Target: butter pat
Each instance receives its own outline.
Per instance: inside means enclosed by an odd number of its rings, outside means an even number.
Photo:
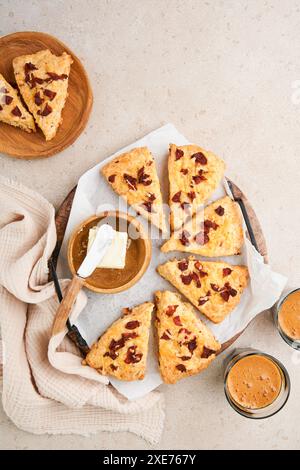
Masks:
[[[97,267],[99,268],[103,268],[124,269],[125,265],[128,239],[128,235],[127,232],[119,232],[115,231],[115,236],[110,246],[105,254],[103,258]],[[89,230],[88,240],[87,253],[89,251],[95,239],[98,227],[96,226]]]

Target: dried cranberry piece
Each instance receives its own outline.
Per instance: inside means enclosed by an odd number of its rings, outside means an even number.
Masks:
[[[115,360],[118,356],[118,354],[113,351],[109,351],[111,352],[106,352],[104,355],[104,357],[109,357],[113,360]]]
[[[178,307],[178,305],[169,305],[167,308],[165,313],[167,314],[165,315],[172,316],[174,312],[175,312]]]
[[[25,62],[24,68],[26,75],[29,71],[38,70],[38,69],[35,65],[30,62],[26,63]]]
[[[228,302],[230,295],[228,291],[226,289],[224,292],[223,290],[220,294],[224,301]]]
[[[113,339],[111,341],[109,345],[109,350],[114,352],[124,347],[125,343],[125,339],[123,338],[121,338],[121,339],[117,341]]]
[[[196,193],[193,191],[191,191],[188,193],[187,194],[191,201],[193,201],[196,197]]]
[[[152,201],[156,200],[156,196],[152,193],[148,193],[149,202],[150,201],[154,202]]]
[[[180,271],[185,271],[188,267],[188,261],[184,259],[179,262],[178,263],[178,267]]]
[[[131,330],[132,330],[140,326],[140,322],[136,320],[132,320],[134,321],[130,321],[125,324],[125,328]]]
[[[201,288],[201,282],[197,273],[193,272],[192,275],[192,277],[196,284],[197,288]]]
[[[219,286],[218,286],[215,284],[211,283],[210,285],[213,291],[218,292],[219,292],[220,289]]]
[[[68,78],[68,75],[64,74],[59,75],[53,72],[47,72],[48,77],[49,75],[50,80],[48,79],[44,80],[48,82],[52,81],[63,80],[64,80]]]
[[[201,297],[203,298],[200,297],[198,301],[198,305],[201,306],[205,304],[209,299],[205,298],[207,297]]]
[[[111,364],[110,367],[113,371],[116,371],[118,368],[118,366],[116,366],[113,364]]]
[[[182,361],[186,361],[191,359],[191,356],[182,356],[178,358],[182,360]]]
[[[184,156],[184,154],[183,150],[177,148],[175,152],[175,159],[176,161],[180,159]]]
[[[225,211],[223,207],[221,206],[220,206],[216,208],[215,211],[219,216],[223,216]]]
[[[50,100],[51,102],[54,99],[57,93],[48,89],[45,89],[44,91],[44,95],[48,97]]]
[[[145,201],[142,205],[148,212],[152,212],[152,206],[153,202],[151,201]]]
[[[175,193],[173,197],[172,196],[172,201],[176,203],[180,203],[181,191],[177,191],[179,192]]]
[[[182,275],[180,276],[183,283],[183,284],[187,285],[191,284],[191,283],[193,279],[193,277],[191,273],[190,273],[186,275]]]
[[[129,189],[133,190],[137,190],[137,179],[134,177],[128,174],[124,174],[123,176],[129,188]]]
[[[204,229],[205,231],[209,231],[210,229],[217,230],[217,229],[219,226],[218,224],[213,221],[212,221],[208,219],[207,219],[205,220],[204,221]]]
[[[206,165],[207,163],[207,159],[203,153],[202,152],[198,152],[194,154],[191,157],[192,159],[195,158],[195,162],[198,163],[203,164],[201,165]]]
[[[23,116],[22,115],[21,111],[18,107],[17,105],[11,112],[14,116],[19,117]]]
[[[130,339],[133,339],[138,337],[139,335],[135,332],[125,332],[127,333],[122,333],[122,339],[124,339],[126,341]]]
[[[203,245],[209,242],[209,237],[207,233],[205,232],[199,232],[195,235],[194,239],[197,244],[202,245]]]
[[[40,95],[40,92],[37,92],[34,96],[34,100],[36,105],[39,106],[44,102],[42,101],[44,101]]]
[[[201,356],[201,358],[207,358],[213,354],[215,353],[215,351],[211,349],[204,346],[203,349]]]
[[[13,100],[13,97],[12,97],[8,95],[7,94],[4,98],[4,103],[7,105],[11,104]]]
[[[36,113],[44,117],[48,116],[52,111],[52,108],[51,107],[47,102],[43,110],[42,111],[40,110]]]
[[[187,346],[190,352],[193,354],[193,352],[197,347],[197,342],[195,337],[193,340],[192,338],[192,340],[188,342]]]
[[[182,372],[185,372],[186,371],[186,367],[182,364],[178,364],[177,366],[176,364],[176,369],[177,369]]]
[[[163,334],[161,337],[161,339],[167,340],[171,340],[170,339],[171,334],[169,330],[167,329]]]
[[[189,240],[190,234],[187,230],[183,230],[182,234],[181,235],[180,242],[183,244],[181,245],[188,246],[190,244]]]
[[[194,265],[197,270],[202,271],[203,267],[202,263],[199,261],[195,261]]]
[[[229,276],[231,274],[232,270],[233,269],[228,268],[224,268],[223,271],[223,277]]]
[[[182,174],[187,175],[189,171],[188,169],[184,168],[183,167],[180,171]]]
[[[230,296],[235,297],[237,295],[237,291],[235,289],[231,288],[230,288],[229,292]]]
[[[124,361],[125,363],[129,364],[133,363],[137,363],[141,361],[143,354],[141,353],[136,353],[137,346],[135,345],[128,348],[126,357]]]
[[[187,335],[190,335],[191,333],[192,332],[185,328],[180,328],[178,332],[178,334],[183,333]]]
[[[175,316],[174,318],[173,316],[173,321],[175,325],[179,326],[183,326],[182,325],[181,321],[180,316]]]
[[[142,184],[146,186],[150,185],[152,182],[151,178],[149,181],[150,175],[146,174],[145,174],[144,170],[145,170],[143,166],[142,168],[138,170],[137,177],[137,179],[138,183]]]
[[[112,176],[111,174],[108,178],[108,180],[110,183],[114,183],[116,176],[114,173]]]

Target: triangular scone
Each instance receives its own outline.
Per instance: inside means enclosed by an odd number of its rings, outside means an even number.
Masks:
[[[209,151],[207,151],[195,145],[177,146],[171,143],[169,154],[168,165],[170,192],[169,201],[171,213],[170,220],[172,229],[177,230],[188,217],[193,215],[199,206],[203,204],[212,194],[219,184],[224,173],[225,167],[224,161]]]
[[[36,130],[33,118],[29,112],[25,108],[20,100],[17,92],[4,78],[0,73],[0,121],[13,126],[18,127],[24,130],[29,133],[31,132],[35,132]]]
[[[62,121],[62,113],[68,93],[68,82],[70,71],[70,67],[73,61],[70,55],[65,52],[60,56],[56,56],[48,50],[43,50],[33,54],[16,57],[13,61],[13,65],[16,81],[25,102],[29,110],[33,115],[36,122],[44,134],[47,141],[51,140],[55,136],[59,126]]]
[[[118,156],[100,170],[116,193],[122,196],[137,212],[150,221],[164,232],[166,231],[166,225],[163,210],[163,205],[161,192],[154,159],[147,147],[139,147]]]
[[[168,280],[172,284],[202,313],[215,323],[219,323],[239,304],[242,293],[248,282],[248,267],[232,265],[224,262],[214,262],[198,260],[192,256],[187,259],[174,259],[162,265],[158,266],[157,270],[161,276]]]
[[[200,319],[196,317],[193,307],[188,303],[182,302],[180,295],[169,291],[158,291],[156,294],[157,316],[156,323],[158,335],[159,347],[159,364],[161,375],[165,383],[172,384],[183,378],[196,374],[207,368],[216,356],[216,352],[220,349],[220,345],[211,332]]]
[[[147,302],[130,309],[123,309],[124,313],[122,317],[113,323],[92,347],[82,363],[94,368],[103,375],[108,375],[113,376],[121,380],[130,381],[143,379],[145,375],[148,347],[149,333],[151,321],[151,315],[154,307],[153,303]]]
[[[193,253],[209,257],[227,256],[239,254],[243,243],[243,231],[241,217],[238,205],[227,196],[216,201],[205,208],[202,212],[196,213],[192,219],[184,224],[184,228],[180,229],[172,234],[171,238],[161,247],[161,251],[165,252],[174,251],[180,251]]]

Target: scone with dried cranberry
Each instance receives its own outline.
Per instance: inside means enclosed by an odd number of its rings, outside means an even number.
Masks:
[[[121,380],[128,381],[139,380],[143,379],[145,375],[148,350],[149,333],[154,303],[147,302],[130,309],[124,309],[124,313],[122,317],[113,323],[93,346],[82,363],[98,370],[99,374],[113,376]]]
[[[232,265],[221,261],[215,262],[199,260],[191,256],[186,259],[173,259],[157,267],[158,273],[172,284],[202,313],[215,323],[219,323],[239,304],[242,294],[248,283],[248,270],[246,266]]]
[[[164,232],[166,231],[166,225],[163,210],[163,205],[161,191],[154,158],[147,147],[135,148],[128,152],[120,155],[115,158],[101,169],[101,173],[103,174],[114,191],[125,199],[129,205],[133,207],[135,211],[139,213]]]
[[[157,315],[156,322],[159,346],[159,364],[161,375],[165,383],[172,384],[183,378],[197,374],[208,367],[210,363],[214,360],[221,346],[209,329],[196,315],[191,304],[183,302],[178,294],[168,291],[158,291],[156,294]]]

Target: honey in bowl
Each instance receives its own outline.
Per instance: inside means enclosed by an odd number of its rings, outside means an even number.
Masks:
[[[278,322],[280,327],[284,334],[293,340],[300,340],[300,290],[296,290],[288,295],[281,305],[278,315]]]
[[[142,276],[146,270],[150,261],[151,255],[151,244],[149,240],[145,235],[141,226],[135,219],[128,215],[118,212],[108,212],[101,215],[92,217],[85,222],[72,236],[69,243],[68,254],[68,260],[72,273],[77,272],[87,253],[89,232],[92,227],[99,226],[103,223],[111,225],[117,232],[122,232],[126,231],[128,234],[128,243],[126,252],[125,265],[124,269],[106,268],[96,268],[94,272],[85,281],[85,286],[97,292],[105,292],[109,293],[118,292],[130,287]]]
[[[252,354],[239,359],[232,367],[229,372],[227,378],[227,389],[232,399],[239,407],[249,409],[261,409],[273,403],[280,393],[282,386],[282,374],[276,363],[269,358],[265,356],[257,354]]]

